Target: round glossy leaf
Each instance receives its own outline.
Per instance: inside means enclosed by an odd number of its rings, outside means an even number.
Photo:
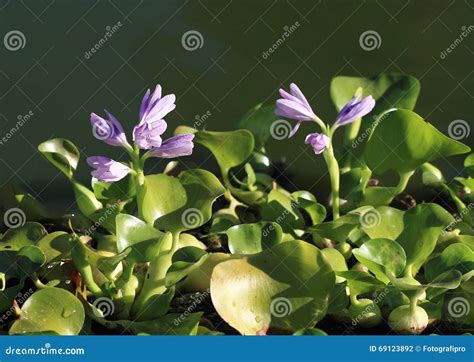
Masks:
[[[312,194],[306,191],[298,191],[291,194],[295,199],[299,206],[307,212],[311,219],[313,225],[319,224],[319,223],[323,222],[326,217],[327,213],[325,207],[321,204],[317,202],[316,197]]]
[[[47,231],[41,224],[32,222],[27,222],[22,226],[15,229],[11,229],[7,230],[3,236],[0,241],[0,251],[17,251],[25,246],[34,245],[42,238],[47,235]]]
[[[394,240],[402,233],[404,226],[403,218],[404,216],[404,212],[394,208],[386,206],[382,206],[375,209],[368,210],[366,213],[361,214],[361,227],[366,234],[372,239],[383,238]]]
[[[225,192],[225,190],[219,180],[211,173],[207,171],[198,169],[181,172],[179,179],[162,174],[147,176],[145,178],[145,183],[139,194],[139,205],[141,205],[141,214],[146,221],[161,230],[176,232],[198,228],[210,220],[212,211],[211,208],[214,201]]]
[[[116,218],[117,249],[119,253],[131,247],[131,252],[127,255],[126,260],[131,263],[145,263],[153,260],[158,256],[162,246],[164,233],[156,229],[152,226],[133,216],[126,214],[119,214]]]
[[[266,334],[267,330],[272,327],[288,331],[295,331],[300,329],[313,327],[326,313],[330,293],[335,285],[335,276],[333,270],[320,251],[315,247],[303,241],[289,241],[277,245],[260,253],[231,259],[218,264],[214,269],[211,281],[211,295],[214,306],[221,317],[234,328],[244,335]]]
[[[45,158],[61,171],[70,179],[71,179],[76,169],[79,160],[80,154],[77,148],[70,140],[57,138],[56,139],[52,139],[42,143],[38,146],[38,150],[45,156]]]
[[[258,222],[260,223],[248,224],[242,224],[233,226],[226,231],[228,238],[228,243],[229,249],[232,254],[254,254],[262,251],[262,250],[270,248],[282,241],[283,232],[279,224],[275,222]]]
[[[37,245],[41,250],[44,254],[46,258],[46,264],[56,260],[63,258],[65,259],[68,258],[72,245],[71,240],[71,236],[65,232],[59,231],[48,234],[38,241]]]
[[[92,187],[95,195],[98,200],[103,201],[110,201],[127,200],[133,198],[136,194],[135,182],[134,177],[131,173],[124,178],[116,182],[101,182],[94,178],[92,180]]]
[[[350,233],[359,223],[359,216],[352,214],[348,214],[343,216],[342,216],[336,220],[321,223],[308,228],[308,230],[313,231],[313,236],[318,239],[325,238],[340,242],[344,242],[348,237]]]
[[[190,246],[188,247],[180,248],[173,254],[172,259],[172,263],[166,274],[166,286],[168,287],[176,284],[187,276],[196,268],[204,262],[208,254],[203,250],[196,247]]]
[[[412,274],[415,275],[418,270],[431,254],[435,248],[437,240],[441,233],[454,219],[451,214],[438,205],[430,202],[425,204],[420,204],[413,208],[405,212],[403,219],[404,226],[403,231],[396,240],[403,248],[406,254],[406,265],[412,265]]]
[[[275,222],[279,224],[284,232],[288,233],[292,233],[296,230],[305,228],[304,220],[303,217],[297,208],[297,203],[291,196],[291,195],[284,191],[279,189],[275,189],[270,191],[267,197],[267,202],[260,204],[259,207],[261,217],[264,221]]]
[[[351,270],[349,271],[341,271],[336,273],[337,276],[347,279],[347,285],[349,288],[352,295],[357,296],[385,287],[385,285],[370,274],[365,272]]]
[[[375,274],[377,278],[385,283],[390,281],[387,275],[390,274],[394,276],[398,276],[403,273],[406,263],[406,256],[402,247],[395,241],[388,239],[373,239],[366,242],[359,248],[353,250],[353,254],[359,262],[366,266],[369,270]]]
[[[84,309],[82,303],[72,294],[66,290],[55,288],[46,288],[37,291],[25,302],[21,309],[21,319],[15,321],[9,331],[9,334],[48,334],[71,335],[77,335],[80,331],[84,322]]]
[[[424,267],[425,275],[428,281],[432,281],[444,272],[451,270],[457,270],[463,275],[468,273],[474,270],[474,252],[467,246],[463,244],[458,243],[450,245],[440,254],[429,260]]]
[[[331,266],[332,268],[336,273],[336,283],[340,283],[344,281],[344,278],[338,276],[337,272],[346,271],[348,270],[347,264],[345,259],[343,255],[336,249],[332,248],[326,248],[321,250],[322,253]]]
[[[434,127],[412,111],[399,109],[388,112],[383,115],[381,120],[371,134],[364,152],[365,161],[371,170],[377,174],[382,174],[389,170],[394,170],[401,174],[413,171],[426,162],[432,161],[438,158],[469,152],[470,148],[463,144],[443,134]]]

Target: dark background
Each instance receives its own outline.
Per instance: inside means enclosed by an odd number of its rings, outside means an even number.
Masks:
[[[463,28],[473,24],[474,1],[394,0],[361,1],[339,0],[304,1],[300,0],[212,0],[191,1],[111,0],[88,1],[56,0],[0,0],[0,41],[11,30],[21,30],[26,40],[22,49],[10,51],[0,42],[0,137],[4,135],[16,124],[18,117],[31,111],[33,115],[9,141],[0,146],[0,184],[15,176],[35,196],[42,200],[60,199],[66,201],[72,199],[72,193],[64,177],[36,151],[37,144],[52,137],[70,138],[82,151],[80,178],[86,183],[90,171],[83,160],[89,155],[107,155],[120,159],[122,152],[95,139],[91,133],[89,118],[91,112],[102,113],[104,108],[112,112],[129,132],[137,121],[139,104],[145,89],[161,82],[165,93],[177,94],[177,110],[167,117],[169,124],[167,135],[179,124],[192,126],[200,115],[210,114],[200,128],[211,130],[232,130],[242,115],[257,103],[273,103],[278,97],[277,89],[294,81],[302,88],[317,114],[329,123],[337,115],[329,97],[329,82],[334,75],[368,76],[387,71],[411,74],[421,80],[421,91],[416,110],[445,133],[450,122],[460,118],[472,124],[474,31],[442,60],[441,53],[459,37]],[[306,124],[292,140],[270,142],[268,150],[273,160],[286,159],[295,186],[311,189],[320,196],[328,185],[319,181],[325,173],[322,158],[316,157],[302,141],[310,126]],[[376,31],[381,37],[380,48],[367,52],[359,44],[359,36],[366,30]],[[181,42],[183,34],[192,29],[202,34],[202,47],[194,51],[184,49]],[[262,54],[282,36],[285,29],[298,22],[299,26],[274,53],[265,59]],[[88,59],[85,53],[103,38],[108,28],[120,22],[121,26],[99,50]],[[458,174],[463,156],[438,163],[450,177]],[[206,151],[197,150],[191,159],[198,166],[213,167]],[[461,141],[472,146],[472,134]]]

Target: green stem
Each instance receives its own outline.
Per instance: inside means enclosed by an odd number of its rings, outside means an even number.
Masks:
[[[410,179],[413,176],[414,172],[415,171],[412,171],[401,174],[400,175],[400,179],[398,184],[394,189],[394,197],[402,193],[406,188]]]
[[[323,154],[326,162],[330,177],[332,196],[333,220],[338,219],[340,215],[339,212],[340,201],[339,198],[340,176],[340,172],[338,162],[334,155],[333,146],[332,148],[332,141],[331,143],[324,152]]]

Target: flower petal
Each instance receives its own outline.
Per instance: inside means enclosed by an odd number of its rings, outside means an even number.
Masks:
[[[131,170],[128,166],[103,156],[92,156],[87,159],[88,164],[95,169],[91,173],[92,176],[102,182],[113,182],[118,181],[126,176]]]
[[[348,102],[340,111],[335,123],[338,125],[346,125],[353,122],[371,112],[375,105],[375,99],[370,95],[358,102],[359,97],[355,97]]]
[[[321,133],[311,133],[309,134],[308,134],[305,140],[305,144],[310,144],[312,147],[315,154],[320,154],[329,146],[330,142],[330,138],[327,136]]]
[[[149,155],[154,157],[165,158],[172,158],[184,156],[191,155],[194,147],[193,141],[195,134],[182,134],[170,138],[164,141],[161,146],[153,149],[149,151]]]

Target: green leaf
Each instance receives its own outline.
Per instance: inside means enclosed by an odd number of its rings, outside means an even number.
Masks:
[[[463,144],[444,135],[429,123],[424,120],[418,115],[411,111],[398,109],[386,113],[382,115],[380,121],[371,134],[364,152],[365,161],[371,170],[377,174],[382,174],[389,170],[396,170],[399,174],[403,174],[413,171],[426,162],[432,161],[438,158],[470,152],[470,148]]]
[[[128,248],[132,249],[125,259],[131,264],[138,263],[145,263],[154,260],[159,254],[163,241],[164,233],[156,229],[152,226],[133,216],[126,214],[119,214],[116,218],[116,226],[117,244],[118,252],[122,252]]]
[[[390,280],[387,275],[390,274],[394,276],[398,276],[403,273],[406,263],[406,257],[405,252],[399,244],[393,240],[380,238],[382,239],[373,239],[366,242],[359,248],[353,249],[353,253],[357,260],[368,268],[368,269],[375,274],[378,279],[387,284]]]
[[[463,275],[464,275],[474,270],[474,252],[467,246],[463,244],[457,243],[449,245],[441,254],[434,257],[427,262],[424,267],[425,275],[428,281],[432,281],[444,272],[450,270],[457,270]]]
[[[176,284],[187,276],[200,265],[204,262],[208,254],[203,250],[196,247],[190,246],[188,247],[180,248],[173,254],[172,259],[172,263],[166,274],[166,286],[168,287]]]
[[[26,222],[24,225],[15,229],[11,229],[7,230],[3,236],[0,241],[0,251],[16,251],[20,250],[24,246],[34,245],[42,238],[47,235],[47,232],[43,225],[33,222]]]
[[[359,216],[352,214],[347,214],[337,219],[337,220],[325,222],[308,228],[308,230],[312,231],[314,236],[319,239],[326,238],[340,242],[344,242],[348,237],[349,233],[359,224]]]
[[[280,118],[274,113],[276,107],[272,106],[262,106],[262,104],[258,104],[247,112],[247,114],[238,122],[237,127],[247,129],[252,132],[255,139],[255,147],[259,150],[263,148],[271,134],[270,132],[272,124]]]
[[[215,200],[225,192],[224,188],[216,177],[211,173],[205,170],[198,169],[181,172],[179,179],[164,174],[147,176],[145,178],[145,183],[139,195],[139,205],[141,205],[142,215],[147,222],[154,225],[158,229],[176,232],[198,228],[210,220],[212,213],[212,205]]]
[[[336,283],[340,283],[344,281],[344,279],[338,276],[337,272],[346,271],[348,270],[347,264],[345,259],[343,255],[336,249],[332,248],[326,248],[321,250],[322,253],[331,266],[332,268],[336,273]]]
[[[135,183],[133,175],[129,174],[124,178],[116,182],[101,182],[93,178],[92,181],[92,187],[95,195],[98,200],[112,202],[128,200],[136,196],[136,192]]]
[[[471,154],[467,156],[464,162],[464,166],[466,169],[469,176],[469,177],[474,178],[474,153],[471,153]]]
[[[80,331],[84,322],[85,315],[82,303],[72,294],[66,290],[55,288],[47,288],[36,291],[25,303],[21,309],[21,319],[15,321],[9,331],[9,335],[22,334],[48,334],[71,335],[77,335]]]
[[[307,191],[298,191],[292,193],[291,196],[295,199],[299,206],[307,212],[311,219],[313,225],[319,224],[319,223],[323,222],[326,217],[327,213],[326,209],[322,204],[318,203],[314,195]]]
[[[228,246],[232,254],[254,254],[262,251],[262,250],[270,248],[282,241],[283,233],[279,224],[275,222],[260,222],[258,223],[237,225],[230,228],[226,231],[228,238]]]
[[[57,138],[56,139],[52,139],[42,143],[38,146],[38,150],[45,156],[45,158],[62,172],[70,179],[72,179],[78,164],[80,154],[77,148],[70,140]]]
[[[293,335],[298,336],[303,336],[307,335],[316,336],[327,336],[327,333],[322,330],[318,328],[309,328],[305,329],[301,329],[293,333]]]
[[[402,232],[404,228],[404,223],[403,219],[404,215],[403,211],[387,206],[382,206],[375,209],[372,209],[361,215],[361,228],[371,239],[382,238],[396,240],[397,238]]]
[[[391,108],[400,108],[412,110],[415,106],[420,90],[420,85],[418,80],[412,76],[393,73],[384,73],[368,78],[360,77],[338,76],[332,79],[330,87],[331,99],[339,111],[349,100],[353,98],[356,91],[360,86],[363,90],[362,97],[372,95],[377,102],[373,113],[378,114]]]
[[[38,241],[37,245],[45,255],[46,259],[45,264],[49,263],[53,261],[59,260],[63,258],[65,259],[69,257],[69,254],[72,247],[71,236],[65,232],[59,231],[48,234]]]
[[[256,254],[244,256],[240,258],[235,257],[220,263],[214,269],[211,281],[211,295],[214,306],[221,317],[234,328],[244,335],[266,334],[270,327],[292,332],[300,329],[313,327],[326,313],[330,293],[335,285],[335,276],[331,267],[322,254],[317,248],[303,241],[288,241]]]
[[[352,271],[340,271],[336,272],[336,275],[342,278],[347,279],[347,285],[350,289],[351,295],[357,296],[368,293],[386,286],[381,282],[368,273],[364,272],[351,270]]]
[[[77,206],[80,211],[86,216],[90,217],[89,216],[102,209],[103,207],[102,203],[97,200],[93,192],[86,187],[79,183],[73,180],[72,184]]]
[[[403,219],[404,227],[403,231],[396,240],[402,247],[406,254],[406,264],[412,266],[412,275],[416,275],[417,271],[431,254],[435,248],[437,240],[444,228],[454,221],[453,217],[439,205],[431,203],[420,204],[406,212]]]
[[[298,205],[291,195],[283,190],[277,189],[272,189],[267,197],[267,202],[259,204],[259,208],[262,220],[272,222],[277,222],[285,233],[292,233],[296,230],[305,228],[305,225],[303,217],[297,207]]]

